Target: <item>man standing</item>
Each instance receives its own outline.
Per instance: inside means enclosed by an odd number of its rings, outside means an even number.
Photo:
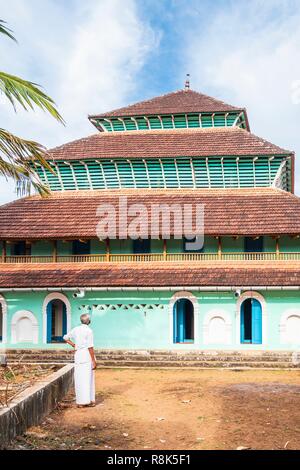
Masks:
[[[80,316],[81,325],[74,328],[62,338],[75,349],[75,369],[74,373],[76,401],[78,407],[91,406],[95,406],[95,376],[94,371],[96,368],[96,362],[93,344],[93,333],[91,329],[88,325],[91,323],[90,317],[87,313]]]

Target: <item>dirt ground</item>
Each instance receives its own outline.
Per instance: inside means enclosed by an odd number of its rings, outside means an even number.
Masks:
[[[171,450],[208,449],[235,449],[242,447],[253,449],[300,449],[300,371],[279,371],[257,370],[241,371],[219,370],[145,370],[108,369],[96,371],[97,404],[95,408],[79,409],[74,406],[72,392],[39,428],[31,428],[26,435],[18,438],[11,447],[15,449],[117,449],[121,450],[134,449],[167,449]]]

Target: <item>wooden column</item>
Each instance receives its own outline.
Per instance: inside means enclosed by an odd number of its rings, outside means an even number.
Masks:
[[[53,262],[56,263],[57,261],[57,240],[54,240],[53,243]]]
[[[2,262],[5,263],[6,261],[7,250],[6,241],[3,241],[2,244]]]
[[[280,250],[279,241],[279,237],[277,237],[276,240],[276,258],[279,258]]]
[[[167,259],[167,240],[165,239],[163,239],[163,258],[165,262]]]
[[[110,259],[110,241],[107,237],[106,239],[106,259],[109,263]]]
[[[217,236],[218,244],[218,257],[221,258],[222,254],[222,240],[220,236],[218,238]]]

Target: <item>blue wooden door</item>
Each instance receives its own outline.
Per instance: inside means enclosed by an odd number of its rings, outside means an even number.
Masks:
[[[261,305],[259,301],[255,299],[252,299],[252,343],[255,344],[262,344],[262,310]]]
[[[66,306],[67,305],[63,304],[63,310],[62,327],[62,339],[63,341],[63,337],[67,332],[67,319]]]
[[[180,343],[184,342],[185,338],[185,315],[184,304],[184,300],[178,300],[174,305],[174,316],[173,314],[174,322],[174,343]]]
[[[243,302],[241,306],[240,319],[240,342],[243,343],[245,342],[245,302]]]
[[[47,306],[47,343],[51,343],[52,341],[52,302],[49,302]]]

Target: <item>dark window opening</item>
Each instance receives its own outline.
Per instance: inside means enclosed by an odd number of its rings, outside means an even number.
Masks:
[[[244,303],[244,341],[248,342],[252,342],[252,303],[251,299],[247,299]]]
[[[31,245],[26,243],[25,241],[18,241],[20,242],[16,242],[11,245],[11,255],[14,256],[30,256],[31,254]]]
[[[265,238],[261,237],[254,239],[250,237],[245,237],[245,252],[263,252],[264,246],[264,239]]]
[[[203,253],[204,251],[204,243],[203,246],[199,249],[190,249],[190,247],[187,247],[187,243],[195,243],[196,239],[196,237],[192,238],[193,239],[188,239],[184,237],[183,240],[183,251],[189,253],[187,252],[196,253]]]
[[[86,255],[90,254],[90,242],[89,240],[85,242],[79,240],[75,240],[72,244],[72,254],[75,255]]]
[[[151,252],[151,240],[149,239],[136,239],[138,240],[133,240],[133,253],[136,254],[147,254]]]

